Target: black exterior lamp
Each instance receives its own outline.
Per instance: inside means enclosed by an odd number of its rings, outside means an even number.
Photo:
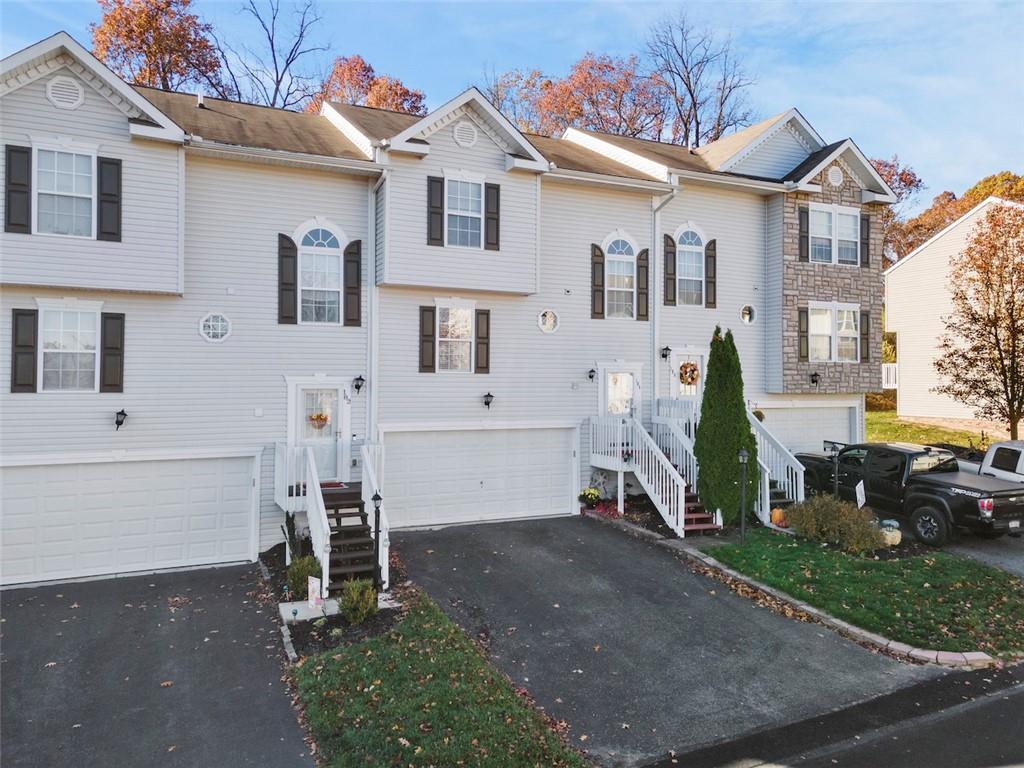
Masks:
[[[588,372],[588,379],[592,381],[595,379],[597,372],[595,369],[591,368]]]
[[[740,535],[741,545],[745,543],[746,515],[747,470],[749,458],[749,452],[744,448],[740,448],[737,455],[740,467],[741,476],[740,491]]]
[[[669,346],[666,346],[661,349],[661,357],[664,361],[668,359],[672,351]]]
[[[115,431],[119,430],[121,426],[125,423],[127,416],[126,412],[122,407],[115,415]]]
[[[365,379],[362,375],[358,375],[353,381],[353,387],[356,393],[359,393],[365,384]]]
[[[494,400],[494,396],[489,392],[483,396],[483,403],[489,410]]]
[[[381,566],[380,561],[380,509],[382,501],[382,497],[377,490],[371,498],[374,508],[374,536],[373,540],[374,548],[374,564],[375,562],[374,577],[375,587],[379,592],[383,587],[383,583]]]
[[[810,381],[814,386],[818,387],[820,380],[820,374],[817,372],[812,372],[810,375]]]

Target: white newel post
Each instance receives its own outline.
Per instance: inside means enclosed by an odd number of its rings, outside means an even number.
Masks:
[[[618,450],[619,456],[617,476],[617,510],[620,515],[624,514],[624,466],[626,453],[625,440],[624,419],[620,419],[618,426]]]

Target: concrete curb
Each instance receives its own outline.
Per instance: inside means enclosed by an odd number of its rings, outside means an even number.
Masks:
[[[294,664],[298,662],[299,658],[294,648],[290,631],[286,623],[282,623],[280,627],[285,651],[290,663]]]
[[[748,585],[808,615],[818,622],[851,639],[863,644],[872,646],[902,660],[935,664],[940,666],[964,669],[994,668],[1004,662],[980,651],[952,652],[916,648],[865,630],[836,618],[824,611],[794,598],[786,593],[762,583],[730,568],[711,556],[679,539],[667,539],[658,534],[620,519],[609,519],[584,510],[584,515],[612,526],[637,537],[653,540],[655,544],[679,553],[692,560]],[[1024,654],[1018,654],[1017,659],[1024,658]]]

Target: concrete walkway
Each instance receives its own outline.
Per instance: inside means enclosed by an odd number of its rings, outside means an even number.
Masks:
[[[2,685],[3,766],[23,766],[120,768],[217,766],[223,768],[247,766],[312,767],[282,676],[280,634],[272,618],[277,606],[259,607],[250,593],[258,586],[256,565],[252,565],[66,584],[0,592],[3,618],[0,670]]]
[[[731,593],[725,586],[696,575],[671,553],[590,519],[562,519],[454,527],[431,531],[394,532],[392,538],[411,576],[471,635],[486,638],[497,665],[528,690],[549,714],[570,724],[570,741],[588,750],[602,765],[638,765],[667,753],[810,717],[943,674],[938,669],[904,664],[870,652],[824,628],[784,618]]]

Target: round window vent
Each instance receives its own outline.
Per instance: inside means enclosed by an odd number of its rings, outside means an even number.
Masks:
[[[844,182],[844,175],[842,170],[836,166],[832,166],[828,172],[828,182],[834,187],[840,187]]]
[[[755,319],[755,309],[750,305],[744,305],[740,311],[740,318],[743,323],[748,325],[753,323]]]
[[[466,148],[474,146],[478,139],[478,131],[476,127],[473,123],[466,120],[462,120],[456,124],[453,130],[454,139],[459,146]]]
[[[84,90],[79,82],[69,76],[55,76],[47,83],[46,94],[49,101],[58,108],[72,110],[80,106],[84,100]]]
[[[214,343],[222,342],[231,334],[231,322],[226,316],[220,313],[210,313],[202,317],[199,323],[199,333],[206,341]]]
[[[559,328],[559,317],[555,311],[548,309],[539,313],[538,318],[538,326],[543,333],[553,333]]]

